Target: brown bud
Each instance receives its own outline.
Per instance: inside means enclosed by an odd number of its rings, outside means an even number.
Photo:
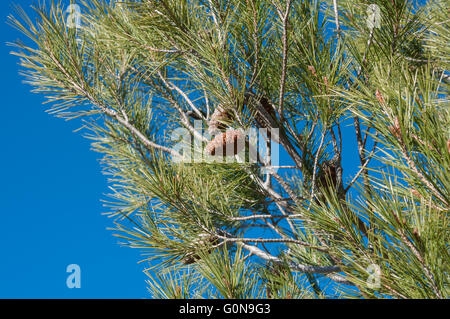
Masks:
[[[235,129],[233,130],[229,130],[216,136],[215,138],[208,143],[205,149],[205,154],[214,156],[222,150],[221,155],[226,156],[236,155],[238,153],[244,148],[245,144],[245,135],[239,130]],[[228,154],[230,151],[227,152],[227,146],[229,147],[232,153]]]
[[[265,110],[270,116],[274,117],[275,113],[273,106],[272,106],[267,98],[263,97],[262,96],[260,100],[261,104]]]
[[[324,76],[323,79],[326,89],[327,91],[329,87],[329,83],[328,80],[326,76]]]
[[[418,197],[422,197],[422,195],[420,195],[420,193],[416,190],[414,188],[410,188],[411,194],[413,194],[413,195]]]
[[[419,232],[417,228],[414,228],[412,233],[414,237],[416,240],[417,241],[421,244],[422,244],[422,242]]]
[[[317,77],[317,74],[315,69],[314,66],[310,65],[309,64],[308,69],[314,77]]]
[[[208,129],[209,133],[212,134],[216,131],[225,129],[227,127],[226,126],[223,122],[227,120],[229,117],[229,113],[225,109],[220,106],[218,106],[213,113],[208,123],[209,128]]]
[[[376,93],[376,97],[380,104],[384,104],[385,102],[385,101],[380,91],[377,88]]]
[[[199,258],[200,257],[196,254],[192,252],[190,252],[181,260],[183,264],[189,265],[195,263]]]
[[[264,128],[268,130],[267,132],[267,136],[276,143],[280,143],[279,141],[279,137],[278,133],[273,131],[272,121],[276,119],[276,114],[275,107],[270,103],[268,99],[263,96],[260,100],[260,105],[261,103],[262,108],[257,109],[255,116],[255,120],[257,124],[260,128]]]
[[[401,131],[399,122],[398,117],[395,117],[394,121],[394,125],[389,128],[390,131],[392,135],[393,135],[398,139],[402,138],[401,137]]]
[[[415,189],[410,189],[411,194],[412,194],[417,197],[421,197],[421,194]]]
[[[335,165],[331,165],[330,163],[326,161],[320,166],[318,174],[318,178],[317,185],[320,187],[325,187],[331,183],[331,186],[336,187],[337,185],[337,172],[336,167]]]
[[[447,148],[449,154],[450,152],[450,139],[448,139],[447,144]]]
[[[261,97],[260,102],[262,107],[267,114],[262,113],[259,109],[256,114],[255,119],[258,125],[263,128],[270,128],[271,126],[270,122],[270,118],[274,119],[276,117],[274,108],[266,97]],[[268,116],[269,118],[266,117]]]
[[[267,298],[270,299],[272,298],[272,295],[270,286],[266,285],[266,290]]]

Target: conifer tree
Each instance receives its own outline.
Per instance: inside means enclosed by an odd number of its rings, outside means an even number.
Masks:
[[[448,1],[434,0],[422,3],[400,0],[133,0],[123,1],[87,0],[72,1],[70,7],[49,0],[34,8],[33,19],[21,8],[8,20],[28,38],[23,42],[17,42],[13,53],[20,58],[21,70],[34,92],[45,94],[54,116],[80,121],[95,151],[103,153],[102,168],[112,187],[105,204],[116,225],[115,234],[129,246],[142,250],[148,263],[148,289],[153,298],[316,298],[339,297],[374,298],[448,298],[450,177],[450,117],[448,101],[449,38]],[[359,167],[353,171],[348,165],[355,156]],[[276,153],[285,161],[277,166]]]

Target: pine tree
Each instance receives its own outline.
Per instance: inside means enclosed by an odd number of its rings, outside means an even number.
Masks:
[[[111,184],[111,195],[105,202],[115,222],[117,236],[146,255],[149,293],[156,298],[315,298],[338,297],[375,298],[448,298],[450,177],[450,114],[448,105],[449,63],[449,2],[436,0],[420,4],[399,0],[302,0],[137,0],[129,1],[79,0],[66,9],[60,2],[48,1],[35,8],[35,20],[21,9],[8,20],[32,42],[13,44],[27,82],[51,103],[50,113],[65,119],[80,118],[94,150],[103,154],[102,167]],[[276,143],[291,165],[276,167],[272,157]],[[356,173],[349,174],[343,158],[357,154],[359,165]],[[264,157],[247,133],[253,130],[266,151]]]

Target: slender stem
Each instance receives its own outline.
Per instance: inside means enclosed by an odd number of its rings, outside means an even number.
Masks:
[[[357,173],[351,181],[347,186],[344,191],[344,193],[348,193],[347,192],[350,188],[356,181],[364,170],[365,170],[368,164],[372,158],[375,152],[377,141],[375,141],[371,153],[367,156],[365,161]]]
[[[251,7],[253,15],[253,37],[254,63],[252,72],[252,76],[249,82],[249,87],[250,89],[253,85],[256,79],[258,73],[259,63],[259,45],[258,28],[257,13],[258,13],[254,5],[253,1],[251,1],[247,0],[247,6]]]
[[[104,114],[114,119],[128,129],[133,135],[137,137],[144,146],[149,150],[156,149],[160,150],[173,156],[180,156],[180,154],[174,150],[149,140],[148,138],[129,122],[126,118],[122,118],[117,111],[107,107],[101,102],[94,98],[83,86],[76,83],[61,64],[54,56],[52,52],[50,52],[50,57],[60,70],[60,71],[64,73],[72,87],[69,87],[57,79],[52,79],[75,93],[85,97],[88,100],[94,105],[98,107]]]
[[[286,3],[286,9],[284,14],[282,17],[283,28],[282,35],[282,65],[280,83],[279,100],[278,111],[280,118],[280,122],[283,123],[284,116],[283,113],[283,109],[284,97],[285,87],[287,68],[288,47],[287,40],[288,42],[287,36],[288,38],[287,30],[288,18],[291,6],[291,1],[289,0]]]
[[[218,234],[214,234],[218,237],[222,239],[227,242],[239,242],[266,243],[291,243],[298,244],[302,246],[317,250],[319,251],[326,252],[328,251],[328,248],[323,247],[315,246],[303,241],[289,238],[240,238],[220,235]]]
[[[208,142],[208,140],[193,127],[190,123],[185,111],[179,105],[170,95],[165,95],[168,99],[178,111],[180,114],[182,123],[195,137],[201,141]],[[177,87],[168,81],[162,76],[161,72],[158,71],[158,74],[161,80],[167,89],[171,90],[174,89],[178,92]],[[204,118],[203,114],[194,106],[192,105],[193,109],[200,113],[202,118]]]
[[[183,90],[182,90],[172,82],[168,81],[168,85],[170,86],[182,96],[195,113],[201,118],[206,121],[206,119],[201,111],[196,107],[192,101]]]
[[[341,36],[341,30],[340,26],[339,17],[338,9],[337,0],[333,0],[333,6],[335,17],[335,19],[336,31],[339,37]]]
[[[273,177],[277,180],[277,181],[283,188],[289,196],[295,203],[296,205],[301,206],[301,198],[298,197],[289,185],[278,173],[274,172],[272,172]]]
[[[325,275],[334,281],[344,284],[353,286],[354,284],[341,276],[333,273],[341,271],[340,267],[336,266],[319,266],[305,265],[297,263],[290,263],[289,266],[292,270],[306,273],[317,274],[323,274]],[[271,261],[278,264],[282,264],[284,263],[281,259],[270,254],[253,245],[246,244],[242,242],[237,242],[237,244],[248,251],[254,255],[259,257],[267,261]]]
[[[414,172],[419,178],[434,194],[439,200],[443,203],[447,205],[449,204],[441,195],[431,182],[429,182],[426,178],[420,171],[417,167],[414,161],[410,156],[407,150],[405,144],[404,146],[402,141],[401,144],[401,151],[403,156],[406,160],[407,164]]]
[[[208,0],[209,5],[210,7],[210,11],[213,18],[214,23],[216,27],[216,30],[218,34],[220,41],[222,41],[222,35],[219,22],[215,12],[215,9],[211,1],[212,0]]]
[[[313,199],[315,194],[315,184],[317,173],[317,169],[318,159],[320,155],[323,145],[326,132],[326,130],[324,129],[322,134],[321,139],[318,150],[317,151],[314,162],[313,173],[311,186],[311,190],[310,201],[312,202]]]

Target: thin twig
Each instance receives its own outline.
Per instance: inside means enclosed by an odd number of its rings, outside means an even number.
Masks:
[[[286,9],[284,15],[280,18],[282,18],[283,27],[282,38],[282,65],[280,82],[279,103],[278,107],[278,111],[280,118],[280,122],[283,122],[284,117],[283,115],[283,111],[284,95],[286,78],[287,68],[287,57],[288,49],[287,40],[288,42],[287,35],[287,30],[288,18],[291,6],[291,1],[289,0],[286,3]]]
[[[324,252],[328,252],[328,248],[315,246],[303,241],[293,239],[289,238],[240,238],[230,237],[224,236],[217,234],[217,236],[227,242],[245,242],[250,243],[248,242],[257,243],[288,243],[299,244],[299,245],[313,249]]]
[[[183,124],[199,141],[208,142],[208,141],[204,135],[199,133],[195,128],[191,125],[186,113],[181,107],[171,96],[167,95],[166,96],[166,97],[173,105],[178,111],[181,117],[181,121]],[[161,80],[168,90],[174,89],[176,90],[174,86],[165,79],[162,75],[160,71],[158,71],[158,74]]]
[[[283,188],[292,200],[299,206],[301,206],[301,198],[299,198],[288,184],[278,173],[274,172],[272,172],[273,177],[277,180],[277,181]]]
[[[210,11],[213,18],[214,23],[216,27],[216,30],[218,34],[220,41],[222,41],[222,35],[220,27],[219,21],[215,13],[215,9],[211,1],[212,0],[208,0],[209,5],[210,7]]]
[[[413,244],[407,237],[404,233],[404,230],[401,228],[396,231],[399,233],[402,240],[406,245],[413,253],[417,259],[418,259],[422,266],[426,275],[430,281],[431,285],[432,288],[437,297],[441,299],[443,298],[439,291],[438,287],[437,286],[433,275],[430,270],[425,263],[424,259],[420,253]],[[393,214],[396,220],[400,223],[400,221],[398,217],[394,212]]]
[[[353,283],[338,275],[333,273],[341,271],[340,267],[336,266],[319,266],[305,265],[291,262],[289,265],[290,269],[306,273],[317,274],[323,274],[336,282],[348,285],[354,285]],[[270,254],[265,252],[259,248],[253,245],[246,244],[242,242],[237,242],[237,244],[248,251],[254,255],[259,257],[267,261],[271,261],[278,264],[285,264],[281,259]]]
[[[119,113],[112,109],[107,107],[101,102],[94,98],[83,86],[76,83],[65,69],[61,64],[54,56],[50,51],[50,57],[60,70],[66,77],[72,87],[69,87],[57,79],[52,79],[75,93],[85,97],[88,100],[94,105],[98,107],[104,114],[114,119],[125,127],[136,137],[143,143],[146,148],[150,150],[157,149],[169,154],[173,156],[180,156],[180,154],[174,150],[170,148],[164,146],[151,141],[128,121],[124,118],[120,117]]]
[[[172,90],[174,90],[180,94],[192,109],[199,117],[206,121],[206,119],[201,111],[196,107],[192,101],[183,90],[182,90],[172,82],[168,80],[163,77],[160,71],[157,72],[160,78],[163,82],[166,87]]]
[[[347,186],[344,191],[344,195],[356,181],[364,170],[365,170],[368,164],[372,158],[375,152],[377,141],[375,140],[372,151],[371,152],[366,158],[366,159],[364,163],[361,167],[357,173],[351,181]]]
[[[313,169],[313,173],[311,186],[311,190],[310,201],[312,202],[313,199],[315,194],[315,184],[317,173],[317,168],[318,160],[321,150],[323,146],[326,130],[324,129],[321,137],[321,141],[315,157]]]
[[[340,37],[341,35],[341,30],[340,26],[339,17],[338,9],[337,0],[333,0],[333,6],[335,17],[335,22],[337,35]]]
[[[440,195],[439,191],[435,188],[433,184],[429,182],[426,178],[419,170],[416,165],[414,161],[410,156],[407,150],[405,144],[404,146],[402,141],[401,143],[401,149],[400,147],[403,157],[405,158],[408,165],[425,185],[432,191],[437,198],[445,204],[448,205],[448,202]]]

